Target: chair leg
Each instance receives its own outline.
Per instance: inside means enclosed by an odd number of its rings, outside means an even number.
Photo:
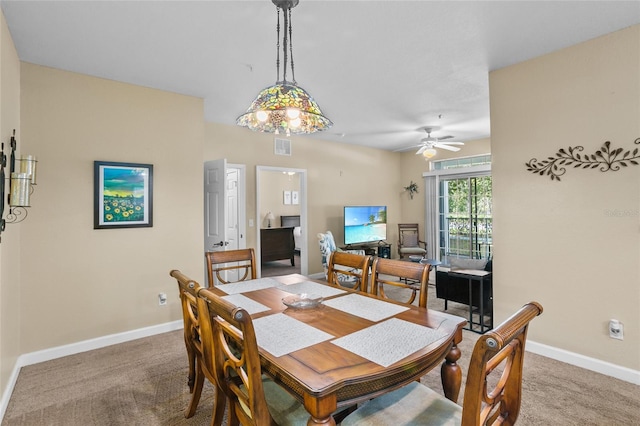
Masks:
[[[188,384],[190,393],[193,393],[195,380],[196,376],[196,356],[192,347],[191,346],[190,342],[185,339],[186,348],[187,352],[189,366],[188,375]]]
[[[201,395],[203,387],[205,377],[201,367],[199,357],[196,361],[195,372],[195,382],[193,388],[191,399],[187,408],[185,411],[185,418],[191,418],[195,414]]]
[[[227,399],[222,390],[215,386],[214,402],[212,415],[211,426],[220,426],[222,425]]]

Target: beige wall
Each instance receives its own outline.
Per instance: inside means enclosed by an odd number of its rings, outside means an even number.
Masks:
[[[203,100],[29,64],[22,62],[22,129],[23,149],[39,157],[38,183],[27,220],[22,224],[21,337],[20,351],[24,353],[177,320],[181,314],[175,281],[167,275],[174,267],[199,280],[203,278],[202,231],[203,227],[202,164],[204,128]],[[130,162],[153,164],[153,228],[93,230],[93,164],[95,160]],[[169,303],[161,308],[158,304],[158,292],[167,292]]]
[[[272,227],[280,227],[280,217],[284,215],[300,215],[301,211],[301,204],[295,204],[284,205],[284,191],[297,191],[300,195],[300,176],[297,174],[290,176],[280,171],[263,171],[261,175],[260,184],[260,190],[261,210],[258,217],[263,218],[259,226],[264,228],[268,226],[267,221],[265,217],[270,210],[276,218],[270,222]]]
[[[331,229],[338,245],[343,244],[343,206],[348,205],[387,205],[389,226],[388,242],[394,243],[397,239],[397,223],[402,220],[401,203],[402,185],[400,179],[400,155],[391,152],[331,142],[308,137],[292,136],[292,156],[279,156],[274,154],[274,135],[258,133],[234,126],[206,123],[205,161],[226,157],[228,162],[247,165],[247,219],[256,218],[256,165],[303,169],[307,169],[309,274],[322,272],[321,259],[316,234]],[[247,247],[255,247],[257,227],[247,228]],[[266,208],[262,201],[262,208]]]
[[[640,371],[640,166],[625,167],[616,172],[568,167],[560,182],[527,171],[524,163],[534,158],[543,159],[554,156],[560,148],[583,146],[585,155],[595,153],[605,141],[611,141],[612,147],[632,150],[640,147],[633,141],[640,136],[640,25],[491,73],[490,78],[494,228],[494,289],[496,318],[501,321],[518,306],[534,299],[543,304],[545,311],[530,330],[530,338],[538,342]],[[624,341],[608,338],[607,324],[612,317],[625,323]]]
[[[22,255],[20,237],[22,224],[7,224],[5,232],[2,231],[0,249],[0,391],[4,391],[6,387],[18,356],[22,353],[20,348],[21,304],[20,268]],[[9,144],[13,130],[16,129],[17,153],[24,152],[22,144],[20,126],[20,63],[3,14],[0,14],[0,140],[4,145],[5,149],[10,149]],[[6,171],[7,177],[10,172]]]

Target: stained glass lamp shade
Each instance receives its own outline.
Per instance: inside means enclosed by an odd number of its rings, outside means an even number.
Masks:
[[[285,82],[268,87],[261,91],[244,114],[237,119],[237,124],[255,131],[274,133],[299,134],[306,134],[324,130],[330,128],[333,123],[323,115],[318,105],[312,97],[302,88],[293,83]]]

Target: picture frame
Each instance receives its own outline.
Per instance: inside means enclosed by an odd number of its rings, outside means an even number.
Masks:
[[[299,192],[297,191],[293,191],[291,192],[291,196],[292,204],[295,205],[299,205]]]
[[[101,161],[94,161],[94,229],[134,228],[139,227],[153,227],[153,164],[147,164]]]
[[[290,205],[291,203],[291,191],[283,191],[283,203],[286,205]]]

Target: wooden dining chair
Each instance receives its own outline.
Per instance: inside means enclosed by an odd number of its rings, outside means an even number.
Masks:
[[[345,252],[334,251],[330,255],[328,265],[327,279],[330,284],[335,286],[348,288],[364,292],[368,292],[368,280],[371,258],[369,255],[362,255]]]
[[[205,370],[202,360],[203,352],[200,328],[200,317],[198,313],[197,294],[202,288],[196,281],[192,280],[178,270],[172,270],[169,275],[177,280],[181,302],[183,316],[184,338],[189,363],[188,378],[188,384],[191,395],[191,399],[185,411],[185,417],[190,418],[195,414],[201,395],[205,378],[215,385],[215,378],[211,370]],[[221,421],[225,409],[226,399],[220,390],[216,389],[214,400],[214,419],[217,415]]]
[[[257,278],[255,253],[253,248],[241,249],[222,251],[205,252],[207,266],[208,284],[209,287],[220,284],[225,284]]]
[[[199,293],[198,303],[199,311],[203,313],[201,323],[201,335],[203,346],[203,359],[207,369],[213,371],[218,384],[228,399],[229,403],[228,417],[230,426],[243,425],[269,426],[274,425],[290,425],[295,426],[307,424],[309,414],[301,403],[273,381],[262,376],[260,359],[252,320],[247,311],[230,303],[206,289],[202,289]]]
[[[373,263],[371,278],[371,293],[386,298],[390,298],[408,304],[412,304],[416,298],[419,294],[418,306],[426,308],[428,296],[428,285],[430,265],[417,262],[413,262],[381,258],[376,258]],[[410,291],[408,298],[400,300],[396,297],[389,297],[385,291],[385,286],[400,289],[405,289]]]
[[[466,426],[487,425],[514,425],[518,416],[521,402],[523,363],[528,327],[531,320],[542,313],[543,307],[536,302],[529,302],[499,326],[483,335],[476,342],[470,361],[462,406],[457,404],[423,385],[415,382],[367,402],[343,420],[342,426],[369,425],[390,426],[413,425],[462,425]]]

